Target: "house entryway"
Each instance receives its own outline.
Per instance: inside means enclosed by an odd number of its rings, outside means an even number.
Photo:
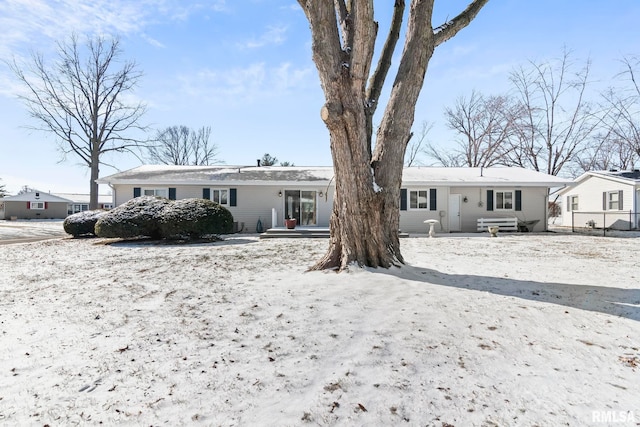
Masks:
[[[313,226],[317,225],[317,214],[316,191],[290,190],[285,190],[284,195],[284,218],[293,218],[297,220],[297,224],[301,226]]]
[[[461,219],[460,215],[461,205],[461,194],[449,194],[448,211],[448,223],[450,232],[456,232],[461,231]]]

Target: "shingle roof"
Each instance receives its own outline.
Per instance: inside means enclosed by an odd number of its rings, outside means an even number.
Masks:
[[[13,196],[8,196],[3,199],[5,201],[31,201],[54,202],[60,202],[71,203],[72,201],[49,193],[36,190],[28,192]]]
[[[217,182],[223,182],[231,184],[264,185],[272,185],[278,183],[329,183],[333,178],[333,168],[329,167],[233,166],[190,166],[145,165],[98,179],[99,184],[139,184],[143,183],[159,185],[205,185]],[[492,186],[542,186],[555,187],[570,184],[570,180],[526,169],[501,167],[487,168],[409,167],[403,170],[403,185],[419,185]]]

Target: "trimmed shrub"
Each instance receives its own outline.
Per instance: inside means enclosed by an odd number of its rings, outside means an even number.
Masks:
[[[95,232],[98,237],[109,238],[127,238],[140,237],[144,236],[159,239],[161,235],[159,227],[159,222],[163,215],[167,206],[171,205],[171,201],[165,198],[150,196],[143,196],[132,199],[125,203],[107,212],[99,218],[95,226]]]
[[[229,210],[215,202],[204,199],[191,198],[178,200],[173,202],[165,208],[165,212],[159,222],[160,232],[162,237],[170,239],[175,238],[187,238],[194,239],[209,235],[215,235],[228,233],[232,232],[233,226],[233,217]]]
[[[63,227],[66,233],[71,234],[74,238],[82,236],[95,236],[95,225],[99,218],[108,211],[100,210],[84,211],[67,216],[63,222]]]

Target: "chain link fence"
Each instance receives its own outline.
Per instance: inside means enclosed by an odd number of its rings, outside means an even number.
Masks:
[[[631,211],[592,212],[572,211],[571,228],[573,232],[585,231],[602,230],[604,236],[607,231],[614,230],[630,231],[640,229],[640,213],[635,213]]]

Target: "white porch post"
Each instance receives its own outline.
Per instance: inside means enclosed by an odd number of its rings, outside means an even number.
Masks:
[[[276,208],[272,208],[272,227],[277,227],[277,213]]]

